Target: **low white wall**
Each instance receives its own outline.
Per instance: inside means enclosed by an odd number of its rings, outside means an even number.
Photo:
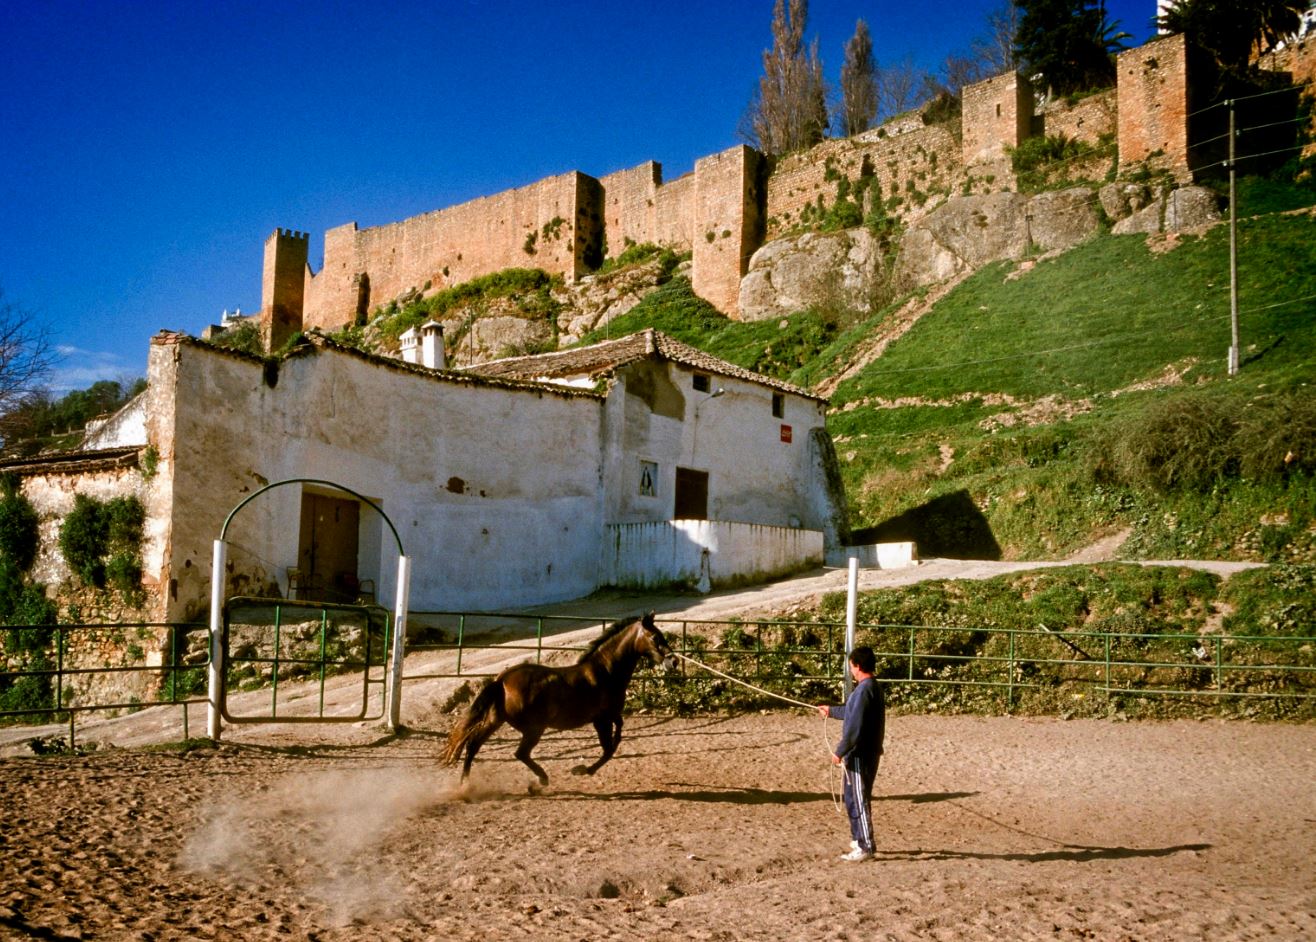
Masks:
[[[681,582],[697,585],[705,573],[712,586],[758,581],[824,564],[824,539],[822,531],[718,521],[678,520],[608,525],[601,566],[601,580],[608,585],[633,588],[653,588]],[[704,550],[708,552],[707,573],[704,569]]]
[[[856,557],[861,568],[880,569],[889,569],[904,568],[918,564],[917,552],[914,542],[895,542],[846,547],[841,547],[828,554],[827,565],[837,567],[847,567],[849,557]]]

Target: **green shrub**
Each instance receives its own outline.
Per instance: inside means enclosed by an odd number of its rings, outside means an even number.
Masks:
[[[1240,473],[1247,479],[1272,482],[1286,479],[1296,474],[1316,475],[1316,397],[1307,392],[1294,392],[1253,401],[1242,414],[1235,443]]]
[[[6,482],[3,496],[0,500],[0,556],[12,562],[20,572],[26,572],[35,560],[39,539],[39,518],[30,501]]]
[[[264,346],[258,324],[253,321],[246,321],[227,329],[215,335],[210,339],[210,343],[218,347],[262,357],[264,353]]]
[[[69,567],[87,585],[103,588],[108,584],[117,589],[129,604],[139,604],[141,570],[140,547],[145,517],[144,507],[135,496],[117,497],[105,503],[79,493],[75,498],[75,506],[63,523],[60,533],[60,546]]]
[[[1094,477],[1099,481],[1113,480],[1130,487],[1161,494],[1182,491],[1205,493],[1234,478],[1281,485],[1294,476],[1316,474],[1316,402],[1303,390],[1253,399],[1248,404],[1191,393],[1158,402],[1142,413],[1123,420],[1106,433],[1107,447],[1095,451]]]
[[[1182,489],[1206,490],[1217,480],[1235,471],[1238,463],[1229,444],[1238,423],[1232,412],[1213,400],[1196,397],[1171,399],[1152,407],[1146,414],[1127,421],[1117,435],[1114,454],[1122,480],[1129,485],[1161,493]]]
[[[104,585],[105,576],[103,559],[108,535],[108,521],[103,511],[103,503],[83,494],[76,494],[74,507],[66,517],[61,527],[59,541],[61,551],[69,567],[85,584],[100,587]]]

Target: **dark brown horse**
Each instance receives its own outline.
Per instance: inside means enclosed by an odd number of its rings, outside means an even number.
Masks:
[[[525,662],[507,669],[483,687],[449,737],[444,756],[445,763],[453,763],[465,752],[461,777],[464,782],[479,748],[505,721],[523,734],[515,756],[537,776],[539,788],[548,784],[548,775],[530,756],[546,729],[574,729],[593,722],[603,753],[593,765],[572,768],[573,774],[593,774],[612,757],[621,739],[622,711],[628,686],[638,661],[643,657],[672,670],[677,661],[661,631],[655,626],[653,611],[640,618],[624,619],[611,625],[587,649],[576,664],[559,668]]]

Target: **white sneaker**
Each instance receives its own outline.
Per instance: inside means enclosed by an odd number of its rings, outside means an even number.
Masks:
[[[851,850],[855,850],[859,848],[859,844],[857,840],[852,839],[849,845]]]
[[[857,846],[848,853],[840,856],[840,860],[851,862],[860,862],[868,860],[873,857],[873,852],[864,849]]]

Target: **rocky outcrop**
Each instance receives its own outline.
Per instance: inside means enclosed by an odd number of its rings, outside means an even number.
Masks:
[[[591,331],[601,328],[614,319],[627,313],[666,278],[662,263],[658,258],[604,275],[585,276],[578,283],[565,286],[558,297],[564,307],[558,320],[560,345],[576,343]],[[688,261],[676,269],[677,274],[688,272],[690,266]]]
[[[1221,220],[1219,200],[1214,193],[1204,187],[1186,186],[1171,190],[1134,184],[1110,184],[1100,190],[1101,205],[1113,222],[1112,231],[1116,235],[1142,233],[1175,232],[1213,224]]]
[[[739,302],[742,320],[775,319],[823,303],[867,313],[878,299],[951,280],[991,263],[1065,251],[1097,235],[1102,229],[1102,212],[1113,224],[1114,234],[1180,231],[1220,221],[1219,202],[1212,192],[1201,187],[1155,188],[1139,183],[1111,183],[1095,192],[1089,187],[1076,187],[1028,196],[1009,191],[952,198],[910,225],[900,239],[895,261],[888,271],[879,243],[863,228],[830,233],[807,233],[770,242],[755,253],[741,285]]]
[[[831,305],[864,312],[870,311],[883,275],[880,243],[867,229],[858,228],[836,232],[810,232],[796,237],[774,240],[755,252],[750,261],[749,270],[740,285],[739,308],[741,320],[753,321],[777,318],[814,306]]]
[[[1091,190],[1080,187],[1028,196],[1009,192],[954,198],[910,226],[903,236],[893,275],[899,291],[935,284],[994,261],[1068,249],[1094,236],[1101,226]]]

